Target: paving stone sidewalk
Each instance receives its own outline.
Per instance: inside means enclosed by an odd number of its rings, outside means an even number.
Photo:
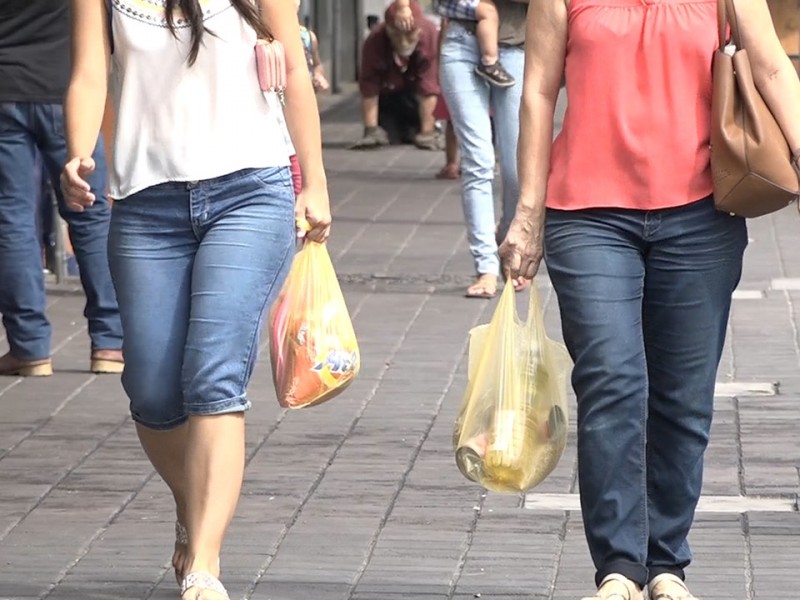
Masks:
[[[487,493],[463,479],[455,467],[451,446],[452,424],[466,385],[466,331],[489,318],[494,303],[462,298],[471,276],[457,183],[434,180],[444,155],[407,148],[355,153],[345,147],[360,134],[354,98],[326,102],[324,134],[336,224],[330,246],[354,320],[363,354],[363,374],[344,396],[314,409],[286,412],[275,401],[267,353],[262,354],[250,391],[254,406],[248,421],[246,482],[223,558],[224,580],[234,598],[285,600],[579,599],[593,589],[591,568],[577,508],[574,435],[555,473],[528,497]],[[138,447],[118,378],[88,374],[88,339],[82,314],[83,296],[73,283],[50,288],[48,313],[53,322],[55,377],[43,379],[0,378],[0,599],[163,599],[179,597],[169,563],[173,539],[170,497]],[[745,274],[734,304],[727,347],[719,375],[720,386],[703,499],[692,538],[697,560],[688,572],[696,594],[705,600],[769,600],[796,595],[797,558],[800,554],[800,519],[797,511],[800,402],[798,311],[800,304],[800,218],[793,208],[751,223]],[[560,337],[555,301],[545,274],[539,279],[550,334]]]

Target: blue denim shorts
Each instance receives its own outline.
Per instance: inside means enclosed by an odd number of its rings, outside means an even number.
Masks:
[[[211,415],[245,411],[250,407],[245,393],[256,359],[264,314],[277,295],[289,269],[295,246],[294,195],[289,167],[244,170],[208,180],[193,182],[171,182],[154,186],[114,203],[109,239],[109,257],[123,325],[125,369],[122,378],[134,421],[153,429],[170,429],[182,423],[191,415]]]
[[[435,7],[438,14],[446,18],[473,21],[477,20],[477,10],[480,0],[437,0]]]

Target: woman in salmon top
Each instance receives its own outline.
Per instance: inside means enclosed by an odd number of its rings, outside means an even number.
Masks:
[[[713,54],[718,44],[716,0],[530,0],[519,148],[520,195],[515,217],[500,252],[510,276],[534,277],[543,254],[560,304],[564,338],[574,360],[573,386],[577,396],[579,480],[585,533],[596,570],[596,600],[640,600],[646,587],[652,600],[694,599],[683,581],[691,556],[687,538],[701,491],[703,456],[709,438],[716,373],[723,346],[732,293],[739,280],[747,237],[745,220],[714,210],[709,151]],[[743,42],[748,51],[756,84],[780,124],[792,149],[800,148],[800,82],[776,36],[765,0],[734,0]],[[552,143],[554,109],[563,72],[566,76],[568,107],[562,131]]]

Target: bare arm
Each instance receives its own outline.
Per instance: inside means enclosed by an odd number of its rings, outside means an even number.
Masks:
[[[365,128],[377,127],[379,119],[379,96],[363,96],[361,101],[362,117]]]
[[[110,60],[109,35],[107,29],[107,18],[105,2],[101,0],[72,0],[72,72],[65,99],[65,112],[68,153],[69,158],[91,156],[97,141],[105,108]]]
[[[293,2],[286,0],[278,1],[260,0],[262,19],[275,39],[282,43],[285,49],[287,72],[287,88],[285,92],[285,115],[288,128],[303,174],[303,197],[307,203],[306,210],[319,213],[307,215],[313,228],[309,235],[313,239],[320,241],[326,238],[330,220],[327,192],[327,180],[323,162],[320,117],[312,82],[309,74],[300,29]],[[319,218],[319,227],[312,221]]]
[[[520,115],[520,132],[518,148],[518,169],[520,181],[520,196],[518,209],[530,214],[543,214],[547,179],[549,171],[555,109],[564,67],[567,36],[567,8],[564,0],[533,0],[533,9],[529,11],[527,22],[524,76]]]
[[[800,82],[796,71],[781,44],[775,30],[769,9],[765,0],[731,0],[734,5],[742,39],[741,44],[747,51],[756,86],[779,124],[793,153],[797,153],[800,148]]]
[[[68,153],[62,183],[67,204],[71,210],[81,210],[92,203],[94,198],[84,177],[95,168],[91,158],[98,139],[106,105],[107,83],[110,61],[110,50],[106,2],[102,0],[71,0],[72,52],[72,71],[65,99],[65,124]]]
[[[538,270],[543,254],[543,231],[547,180],[549,172],[555,108],[564,66],[567,40],[567,11],[566,0],[532,0],[532,7],[528,14],[526,36],[525,65],[520,115],[520,134],[517,153],[520,192],[515,215],[506,238],[500,248],[504,269],[510,277],[532,279]]]

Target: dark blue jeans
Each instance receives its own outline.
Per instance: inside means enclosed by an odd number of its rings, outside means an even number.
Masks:
[[[40,359],[50,356],[51,328],[45,313],[46,304],[41,247],[37,232],[37,189],[40,184],[35,175],[36,149],[40,152],[44,166],[53,183],[62,217],[66,220],[87,300],[85,313],[93,349],[120,349],[122,344],[120,320],[107,260],[107,241],[110,211],[106,195],[106,161],[101,139],[93,155],[97,168],[89,181],[96,198],[94,205],[82,213],[67,211],[60,191],[59,176],[67,155],[62,106],[58,104],[14,103],[0,103],[0,311],[12,354],[19,359]]]
[[[547,211],[545,234],[545,261],[559,301],[565,342],[575,362],[572,381],[577,398],[579,481],[584,527],[598,582],[610,573],[620,573],[642,586],[658,574],[667,572],[682,576],[692,557],[687,539],[702,486],[703,458],[710,432],[716,374],[723,346],[732,293],[739,281],[747,236],[745,220],[716,211],[710,198],[680,208],[650,211],[619,210]]]

